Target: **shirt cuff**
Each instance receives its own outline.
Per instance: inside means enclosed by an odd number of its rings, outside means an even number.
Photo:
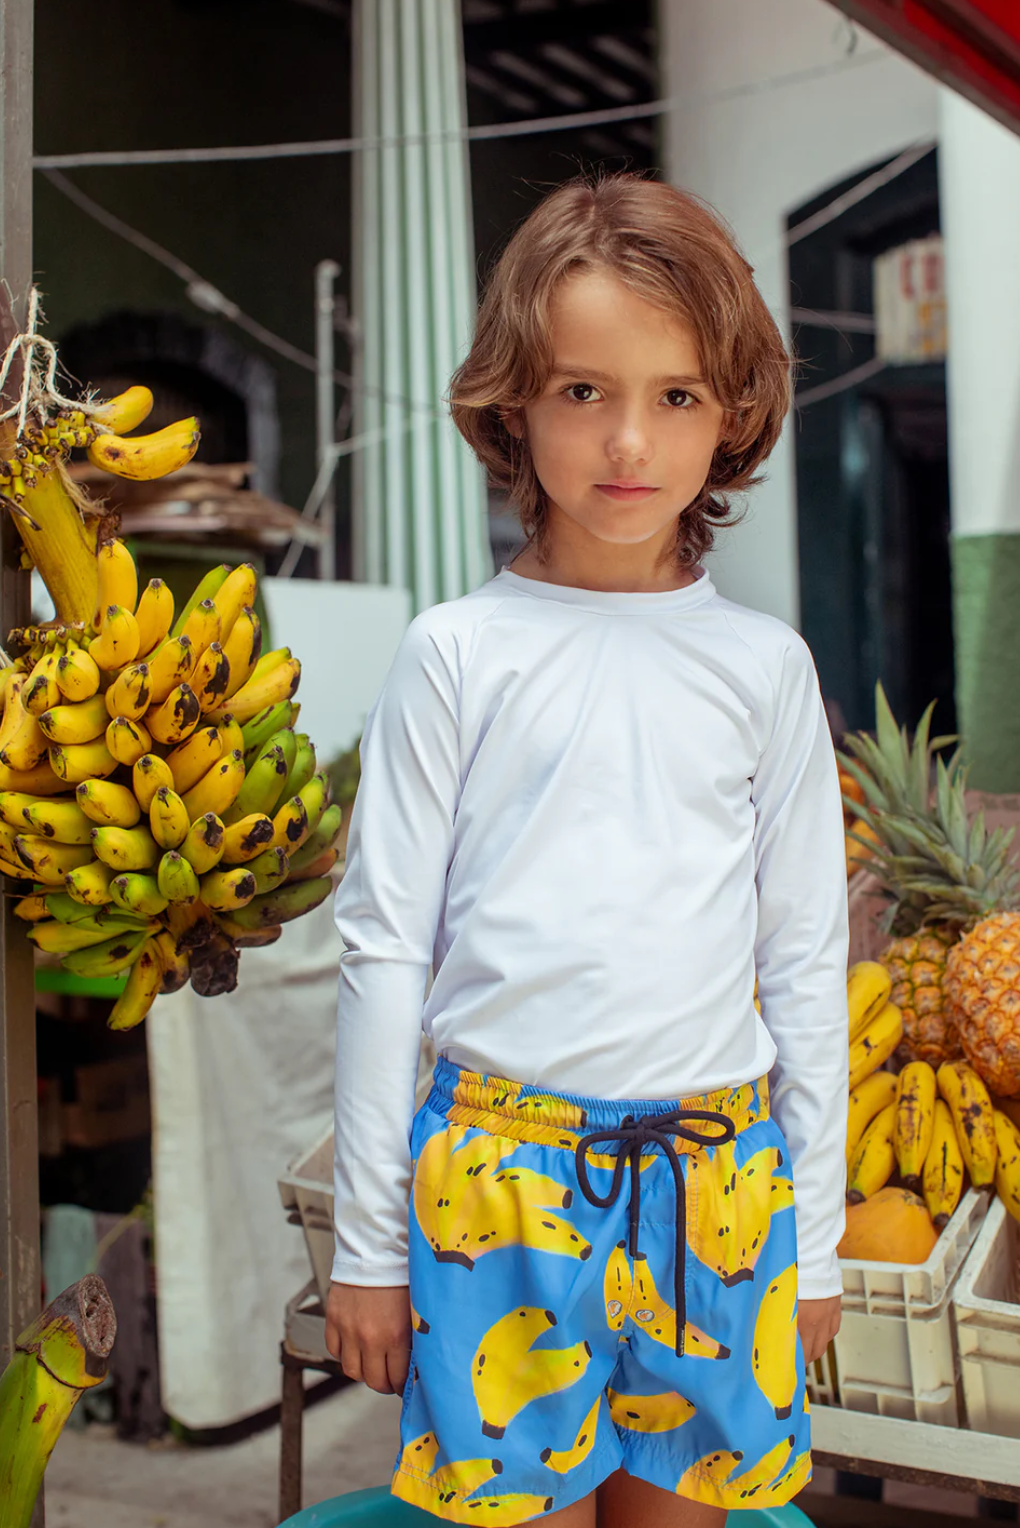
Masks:
[[[385,1264],[368,1264],[358,1260],[343,1259],[338,1254],[334,1259],[330,1277],[332,1282],[364,1287],[388,1287],[407,1286],[409,1282],[408,1264],[406,1260]]]
[[[838,1265],[838,1260],[834,1259],[836,1265],[834,1271],[820,1270],[812,1272],[798,1272],[798,1301],[830,1298],[841,1295],[843,1291],[842,1275]]]

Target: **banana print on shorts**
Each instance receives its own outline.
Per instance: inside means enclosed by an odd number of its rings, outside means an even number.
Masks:
[[[631,1431],[649,1434],[672,1431],[680,1427],[695,1414],[696,1406],[676,1391],[650,1395],[636,1395],[620,1394],[610,1387],[607,1391],[612,1419],[615,1424]]]
[[[601,1406],[602,1397],[601,1392],[593,1404],[582,1423],[574,1444],[568,1450],[556,1451],[547,1446],[540,1454],[540,1461],[559,1474],[567,1474],[586,1459],[594,1446],[598,1414]]]
[[[468,1499],[477,1489],[503,1472],[499,1458],[456,1461],[435,1470],[434,1463],[438,1448],[434,1435],[426,1434],[411,1442],[402,1450],[398,1464],[404,1483],[402,1490],[403,1498],[429,1512],[440,1506],[445,1520],[460,1523],[479,1521],[501,1523],[518,1522],[524,1520],[516,1514],[523,1512],[529,1517],[551,1509],[552,1499],[519,1494]]]
[[[555,1314],[539,1307],[514,1307],[488,1329],[472,1360],[472,1386],[485,1437],[502,1438],[510,1422],[535,1399],[565,1390],[578,1382],[587,1370],[592,1354],[589,1342],[582,1340],[563,1349],[533,1348],[532,1344],[546,1331],[557,1324]]]
[[[787,1501],[810,1476],[810,1455],[806,1452],[796,1457],[792,1466],[787,1469],[796,1439],[792,1433],[779,1442],[751,1467],[742,1473],[737,1473],[738,1466],[743,1462],[743,1453],[721,1451],[702,1457],[683,1474],[676,1488],[677,1494],[699,1502],[727,1509],[764,1505],[777,1500]]]
[[[794,1262],[766,1286],[760,1301],[754,1329],[753,1370],[758,1387],[774,1409],[776,1418],[781,1420],[790,1417],[798,1382],[795,1345],[797,1314],[797,1266]]]
[[[470,1270],[483,1254],[516,1244],[585,1261],[591,1255],[591,1245],[557,1211],[571,1206],[572,1190],[555,1179],[503,1161],[514,1150],[509,1142],[453,1125],[446,1131],[438,1132],[426,1143],[414,1168],[414,1215],[438,1262],[455,1262]]]
[[[735,1143],[727,1143],[688,1159],[691,1210],[688,1223],[688,1243],[693,1253],[717,1274],[727,1288],[752,1278],[774,1214],[794,1205],[792,1179],[772,1176],[783,1163],[783,1154],[777,1147],[764,1148],[753,1155],[738,1169],[736,1165]]]
[[[652,1339],[674,1349],[676,1340],[676,1312],[657,1290],[652,1273],[644,1258],[635,1258],[632,1272],[624,1243],[620,1242],[608,1259],[604,1281],[604,1292],[607,1324],[611,1330],[621,1330],[628,1316]],[[730,1355],[730,1349],[688,1321],[684,1330],[685,1354],[716,1359],[727,1359]]]

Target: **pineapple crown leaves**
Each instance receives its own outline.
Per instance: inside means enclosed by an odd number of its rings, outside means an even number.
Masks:
[[[969,770],[962,762],[962,746],[947,761],[935,755],[958,736],[929,737],[933,701],[926,709],[911,740],[906,729],[897,726],[880,683],[876,686],[876,737],[861,733],[846,738],[846,745],[859,762],[838,754],[841,766],[862,786],[866,804],[844,795],[847,806],[872,830],[877,842],[849,833],[872,850],[872,869],[892,904],[879,919],[886,932],[907,933],[936,922],[971,925],[990,913],[1016,906],[1018,875],[1007,854],[1014,830],[987,832],[982,811],[969,823],[965,798]],[[930,783],[933,761],[935,769],[933,801]]]

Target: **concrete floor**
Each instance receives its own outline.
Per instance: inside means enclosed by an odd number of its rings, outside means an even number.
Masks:
[[[46,1476],[46,1528],[276,1528],[279,1427],[268,1427],[240,1442],[224,1446],[186,1447],[169,1440],[150,1445],[118,1441],[112,1429],[92,1424],[86,1430],[64,1432],[53,1455]],[[306,1505],[349,1491],[386,1483],[396,1451],[400,1400],[381,1396],[361,1386],[350,1386],[306,1408],[304,1426],[304,1500]],[[973,1497],[886,1481],[881,1505],[832,1497],[833,1473],[820,1467],[800,1504],[815,1521],[864,1528],[894,1524],[901,1528],[947,1528],[953,1518],[977,1516]]]
[[[46,1528],[276,1528],[279,1426],[269,1427],[240,1442],[225,1446],[185,1447],[168,1440],[149,1445],[118,1441],[112,1429],[92,1425],[81,1431],[65,1431],[55,1450],[46,1473]],[[387,1483],[397,1448],[399,1398],[380,1396],[362,1386],[351,1386],[307,1408],[304,1423],[304,1499],[306,1505],[344,1492]]]

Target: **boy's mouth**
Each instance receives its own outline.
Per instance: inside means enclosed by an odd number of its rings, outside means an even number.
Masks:
[[[609,483],[595,485],[600,491],[608,496],[618,500],[637,500],[658,491],[656,487],[638,484],[617,484]]]

